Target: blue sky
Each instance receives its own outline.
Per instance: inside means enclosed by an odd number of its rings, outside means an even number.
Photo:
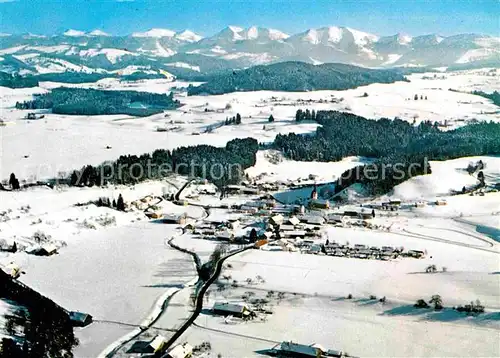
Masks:
[[[245,27],[253,25],[276,28],[288,33],[294,33],[323,26],[346,26],[380,35],[391,35],[400,32],[416,35],[434,33],[449,35],[460,33],[481,33],[500,36],[500,0],[401,0],[397,1],[379,0],[226,0],[24,0],[0,0],[0,32],[48,34],[60,33],[70,28],[85,31],[99,29],[113,34],[122,35],[155,27],[166,28],[179,31],[187,28],[206,36],[214,33],[229,25],[237,25]]]

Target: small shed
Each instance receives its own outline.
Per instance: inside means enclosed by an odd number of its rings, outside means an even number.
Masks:
[[[69,316],[70,320],[73,326],[82,327],[84,327],[92,323],[93,319],[93,317],[89,314],[81,312],[75,311],[70,311]]]

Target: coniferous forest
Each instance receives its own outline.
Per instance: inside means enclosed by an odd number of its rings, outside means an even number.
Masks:
[[[134,184],[147,179],[160,179],[173,173],[194,177],[204,178],[209,180],[222,189],[225,185],[237,183],[243,178],[243,170],[255,165],[257,151],[259,147],[257,140],[250,138],[236,139],[230,141],[222,148],[206,145],[202,145],[178,148],[172,151],[159,149],[151,153],[147,153],[139,156],[133,155],[120,156],[116,161],[104,163],[96,167],[89,165],[78,171],[74,171],[69,179],[71,185],[85,186],[102,185],[106,183],[125,184]]]
[[[75,115],[93,115],[116,114],[126,114],[136,116],[148,116],[153,114],[160,113],[167,109],[174,109],[180,106],[179,101],[173,99],[173,94],[159,94],[147,92],[127,91],[112,91],[77,88],[69,88],[62,87],[53,89],[50,93],[35,95],[32,101],[16,102],[16,108],[21,109],[52,109],[52,113]]]
[[[226,72],[210,76],[206,83],[196,87],[188,86],[188,95],[209,94],[220,94],[238,91],[257,91],[261,90],[282,91],[342,90],[349,89],[374,83],[392,83],[396,81],[407,81],[400,71],[390,70],[376,70],[343,64],[329,64],[316,65],[300,62],[284,62],[275,64],[256,66],[243,70]]]

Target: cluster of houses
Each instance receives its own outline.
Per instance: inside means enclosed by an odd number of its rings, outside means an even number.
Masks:
[[[421,258],[425,257],[425,252],[420,250],[410,250],[406,251],[402,248],[395,248],[388,246],[383,246],[380,248],[375,246],[371,246],[356,244],[352,247],[348,245],[342,245],[335,242],[328,242],[324,247],[323,253],[329,256],[346,257],[364,259],[377,259],[385,261],[398,258],[400,256],[406,257]]]

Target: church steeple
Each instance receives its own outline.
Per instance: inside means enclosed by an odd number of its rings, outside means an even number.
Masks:
[[[317,187],[315,183],[313,190],[311,194],[311,199],[316,200],[318,199]]]

